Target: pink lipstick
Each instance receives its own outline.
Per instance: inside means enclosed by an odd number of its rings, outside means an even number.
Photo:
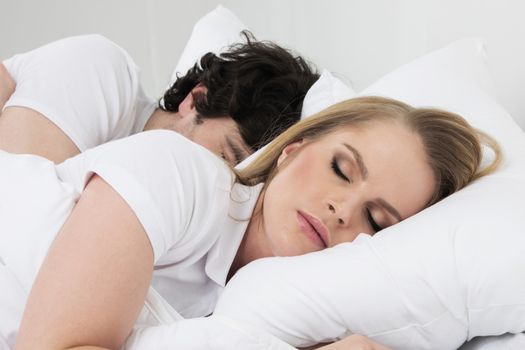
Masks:
[[[298,211],[297,216],[301,230],[318,246],[322,248],[328,247],[328,230],[326,226],[318,219],[302,211]]]

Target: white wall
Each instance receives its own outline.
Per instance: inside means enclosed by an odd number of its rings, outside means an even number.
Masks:
[[[67,36],[90,33],[100,33],[108,37],[129,51],[143,71],[143,78],[146,90],[153,93],[158,83],[157,72],[154,68],[158,64],[153,60],[158,52],[155,30],[162,30],[156,26],[156,17],[160,17],[158,9],[154,5],[158,1],[134,0],[42,0],[1,0],[0,10],[3,18],[0,22],[0,58],[6,58],[18,52],[23,52],[53,40]],[[188,18],[186,22],[181,23],[180,30],[172,30],[179,26],[166,22],[163,30],[169,30],[173,32],[173,40],[165,54],[175,59],[176,53],[180,52],[191,31],[191,27],[194,19]],[[200,10],[195,19],[206,11]],[[171,2],[170,6],[176,7],[175,2]]]
[[[107,36],[128,50],[142,69],[145,88],[153,96],[158,96],[165,87],[172,70],[195,21],[218,4],[222,3],[236,13],[242,21],[262,39],[270,39],[295,49],[319,65],[340,73],[359,91],[392,69],[422,54],[465,36],[475,35],[485,37],[488,43],[489,65],[492,71],[500,100],[525,129],[525,100],[521,96],[525,88],[525,70],[521,67],[525,59],[525,2],[518,0],[241,0],[90,0],[2,0],[0,7],[2,18],[0,22],[0,57],[8,57],[17,52],[25,51],[49,41],[70,35],[97,32]]]
[[[271,0],[261,1],[223,0],[225,4],[259,35],[284,42],[295,48],[323,66],[341,73],[349,79],[358,92],[386,73],[418,56],[466,36],[482,36],[487,42],[489,65],[500,101],[525,130],[525,20],[525,2],[520,0],[321,0]]]

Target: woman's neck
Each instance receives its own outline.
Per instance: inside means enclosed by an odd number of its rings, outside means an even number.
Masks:
[[[241,268],[254,260],[266,257],[272,256],[271,251],[268,246],[264,228],[263,201],[264,193],[262,192],[258,199],[244,235],[228,274],[227,281]]]

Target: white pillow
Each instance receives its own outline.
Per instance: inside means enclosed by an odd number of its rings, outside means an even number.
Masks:
[[[177,73],[183,75],[205,54],[209,52],[219,53],[232,44],[239,41],[241,38],[240,33],[247,28],[230,10],[219,4],[216,8],[198,20],[194,26],[190,38],[187,43],[171,77],[171,82],[175,81],[177,77]]]
[[[411,70],[413,75],[417,69],[431,66],[435,69],[454,76],[456,79],[465,81],[476,85],[490,95],[494,97],[494,89],[492,77],[488,69],[486,43],[482,38],[472,37],[468,37],[453,42],[448,45],[429,54],[420,57],[409,63],[404,67],[396,69],[395,72]]]
[[[361,235],[352,243],[347,243],[319,252],[298,257],[261,259],[241,269],[226,287],[215,310],[215,314],[259,327],[297,347],[341,338],[353,332],[365,335],[395,349],[455,349],[472,337],[524,332],[525,327],[525,237],[522,226],[525,191],[525,136],[506,111],[477,86],[486,89],[476,75],[460,77],[457,73],[474,66],[484,67],[483,51],[470,49],[464,45],[479,45],[480,40],[467,40],[430,54],[389,74],[365,90],[364,94],[377,94],[397,98],[417,106],[437,106],[462,113],[471,123],[495,136],[504,148],[506,159],[503,166],[495,174],[485,177],[424,211],[374,236]],[[446,64],[439,57],[453,57],[461,51],[462,58]]]
[[[324,69],[319,78],[312,86],[307,93],[304,100],[301,115],[301,119],[311,116],[334,104],[353,97],[357,94],[352,89],[339,79],[332,75],[332,73],[326,69]]]
[[[220,5],[213,10],[201,18],[195,25],[189,40],[185,47],[173,73],[172,72],[171,82],[175,81],[178,75],[184,75],[202,56],[208,52],[220,53],[241,39],[240,32],[248,28],[228,9]],[[355,96],[355,91],[339,79],[333,76],[328,70],[324,69],[319,79],[310,89],[306,95],[303,104],[301,118],[314,114],[333,104]],[[260,149],[236,167],[241,170],[260,154]]]
[[[426,55],[388,74],[363,91],[358,95],[382,95],[401,100],[416,106],[440,107],[461,114],[473,125],[488,132],[498,139],[504,145],[512,146],[513,140],[522,138],[523,134],[513,119],[486,91],[493,91],[489,73],[486,67],[484,45],[481,39],[470,38],[457,41],[441,49]],[[508,147],[508,152],[513,152],[514,147]],[[454,64],[450,59],[456,59]]]

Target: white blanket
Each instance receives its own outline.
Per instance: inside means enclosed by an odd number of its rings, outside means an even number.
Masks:
[[[219,316],[213,315],[209,317],[190,319],[183,319],[154,289],[150,288],[143,308],[132,333],[121,350],[146,350],[155,349],[160,350],[177,348],[191,350],[229,350],[233,349],[254,350],[294,350],[295,348],[261,329],[256,329],[244,323],[240,323],[224,315]],[[507,334],[496,337],[484,337],[476,338],[459,349],[462,350],[520,350],[525,349],[525,334]]]
[[[294,348],[268,333],[237,322],[225,316],[214,316],[190,319],[183,319],[154,289],[150,288],[143,308],[132,332],[121,350],[152,350],[172,349],[201,350],[207,349],[220,350],[240,349],[249,350],[293,350]]]

